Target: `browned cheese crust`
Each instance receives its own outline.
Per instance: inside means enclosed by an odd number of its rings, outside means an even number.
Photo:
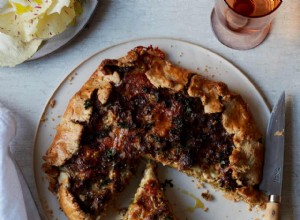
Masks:
[[[155,168],[153,163],[149,162],[144,173],[144,176],[136,193],[134,199],[132,203],[129,207],[127,212],[123,220],[133,220],[146,219],[167,220],[165,219],[171,220],[175,220],[177,219],[172,212],[170,205],[162,190],[161,185],[156,176],[155,172]]]
[[[175,168],[223,190],[227,196],[235,200],[243,200],[252,205],[264,205],[265,197],[256,189],[261,180],[264,150],[262,143],[262,137],[258,130],[247,106],[241,96],[230,91],[224,83],[214,82],[203,77],[174,65],[167,61],[163,52],[156,48],[137,47],[118,60],[104,60],[87,82],[83,86],[71,99],[59,125],[55,137],[44,158],[45,162],[44,168],[49,178],[51,190],[58,194],[60,204],[63,210],[69,218],[86,219],[90,218],[101,217],[110,202],[117,192],[122,191],[136,167],[139,158],[150,158],[164,164]],[[85,190],[84,185],[85,181],[89,181],[89,188]],[[91,198],[88,190],[94,191]],[[122,164],[129,165],[124,168]],[[64,178],[59,177],[64,173]]]

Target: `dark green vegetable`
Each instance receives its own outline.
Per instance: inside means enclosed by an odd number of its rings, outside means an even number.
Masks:
[[[87,109],[91,107],[92,107],[92,103],[91,99],[86,99],[88,100],[85,100],[84,104],[84,108]]]

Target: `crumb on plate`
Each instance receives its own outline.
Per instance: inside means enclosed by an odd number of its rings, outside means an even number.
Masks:
[[[210,194],[208,190],[207,191],[202,193],[201,196],[207,201],[212,201],[214,199],[212,195]]]
[[[49,103],[49,106],[52,108],[54,108],[56,103],[56,100],[55,99],[51,99]]]

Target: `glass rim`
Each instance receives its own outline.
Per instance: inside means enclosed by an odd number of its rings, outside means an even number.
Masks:
[[[269,12],[263,15],[255,16],[247,16],[240,13],[235,10],[234,9],[234,8],[230,6],[227,2],[227,0],[224,0],[224,1],[229,8],[234,12],[239,15],[247,18],[259,18],[266,17],[276,11],[282,3],[283,1],[284,0],[280,0],[279,4],[272,10]]]

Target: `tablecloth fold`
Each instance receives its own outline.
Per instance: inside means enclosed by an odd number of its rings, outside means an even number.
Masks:
[[[16,127],[15,118],[13,114],[5,107],[0,103],[0,219],[10,220],[14,220],[39,219],[39,216],[33,200],[26,184],[23,179],[22,175],[16,166],[15,162],[12,158],[9,150],[9,146],[11,142],[15,136],[16,132]],[[24,197],[26,201],[25,205]],[[30,212],[27,215],[27,211]],[[23,196],[26,195],[26,198]]]

